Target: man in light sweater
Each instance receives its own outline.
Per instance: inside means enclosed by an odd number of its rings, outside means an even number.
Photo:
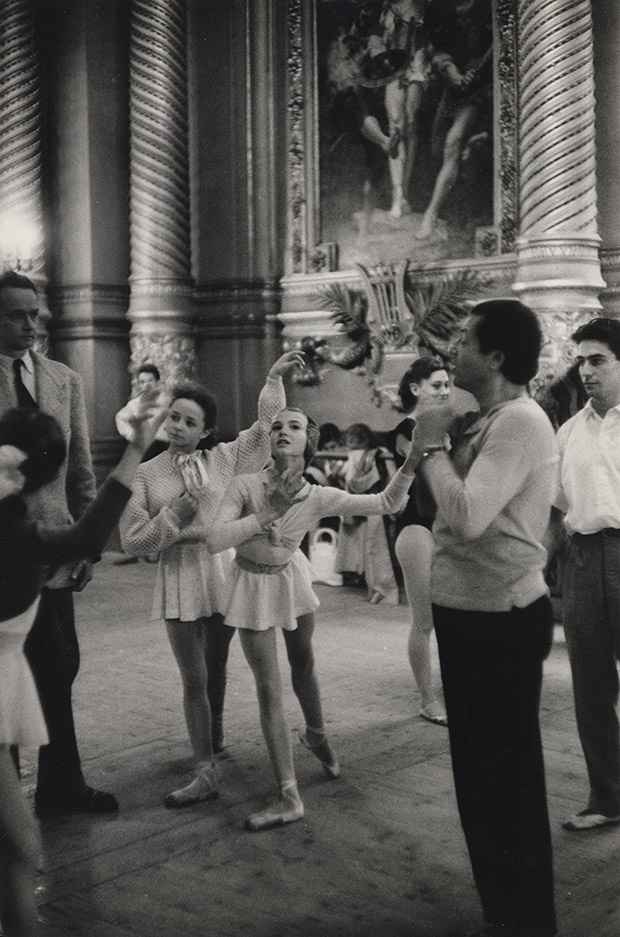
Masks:
[[[541,341],[541,329],[534,312],[516,300],[494,300],[476,305],[462,333],[454,370],[455,384],[473,394],[481,411],[462,422],[449,455],[444,448],[444,435],[453,425],[453,416],[446,407],[419,415],[415,444],[420,448],[420,465],[437,503],[438,512],[433,531],[436,543],[432,575],[433,611],[447,711],[457,802],[486,923],[476,934],[500,934],[504,937],[551,937],[556,933],[551,846],[539,721],[539,707],[543,662],[551,649],[553,629],[551,605],[544,578],[546,555],[542,542],[548,523],[555,487],[557,452],[552,426],[542,409],[528,396],[527,385],[537,372]]]

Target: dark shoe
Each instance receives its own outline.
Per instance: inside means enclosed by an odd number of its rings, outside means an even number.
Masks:
[[[118,801],[112,794],[96,790],[88,786],[84,786],[82,790],[72,797],[51,799],[35,796],[35,810],[39,818],[74,813],[105,814],[117,813],[119,809]]]
[[[136,556],[127,555],[123,555],[113,561],[113,565],[119,566],[126,565],[134,564],[139,562],[139,558]]]

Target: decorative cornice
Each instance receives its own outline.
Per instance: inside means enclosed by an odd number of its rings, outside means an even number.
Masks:
[[[48,290],[49,299],[54,309],[67,307],[73,305],[89,304],[104,305],[127,308],[129,297],[129,290],[127,286],[112,284],[92,284],[78,284],[51,286]]]
[[[269,281],[217,281],[207,284],[203,284],[194,287],[193,294],[195,302],[200,305],[228,303],[240,304],[262,302],[278,302],[281,296],[281,289],[279,281],[275,278]]]
[[[62,319],[52,319],[49,324],[49,330],[54,342],[63,341],[102,340],[108,341],[113,340],[126,341],[129,333],[129,322],[123,318],[114,317],[108,318],[99,315],[90,319],[63,316]]]

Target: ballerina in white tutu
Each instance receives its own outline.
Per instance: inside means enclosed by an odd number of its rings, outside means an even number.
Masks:
[[[222,723],[229,644],[234,632],[224,626],[222,617],[228,603],[232,555],[211,556],[204,543],[205,533],[216,515],[230,481],[238,474],[259,470],[269,458],[269,433],[272,419],[287,402],[281,377],[305,361],[297,351],[286,352],[272,366],[258,400],[258,420],[231,442],[217,444],[210,449],[196,448],[212,432],[216,419],[216,401],[205,387],[188,381],[173,388],[165,427],[169,440],[169,449],[142,465],[136,475],[133,496],[120,522],[122,547],[128,555],[160,555],[151,617],[165,620],[167,635],[182,678],[185,719],[196,765],[193,780],[165,796],[166,806],[178,807],[213,799],[218,791],[214,754],[224,748]]]
[[[404,502],[414,474],[408,459],[383,492],[370,495],[355,495],[333,488],[307,484],[301,474],[316,452],[319,434],[318,426],[300,410],[289,407],[278,414],[271,427],[271,449],[273,464],[259,473],[237,477],[230,486],[217,518],[207,533],[207,545],[213,553],[236,546],[231,597],[224,616],[228,626],[239,628],[242,648],[255,677],[263,732],[281,795],[275,804],[246,818],[247,829],[259,830],[301,819],[305,811],[297,789],[290,735],[284,714],[276,641],[276,628],[282,629],[292,673],[292,682],[306,721],[306,730],[300,740],[316,754],[329,777],[339,776],[338,761],[326,737],[312,648],[313,613],[320,603],[312,588],[311,569],[299,546],[305,534],[324,516],[376,515],[396,512]]]

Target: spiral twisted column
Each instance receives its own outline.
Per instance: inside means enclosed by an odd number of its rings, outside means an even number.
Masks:
[[[591,0],[518,0],[518,71],[520,102],[519,172],[520,176],[520,236],[517,242],[518,272],[514,288],[524,301],[537,308],[574,316],[576,321],[601,309],[597,294],[604,286],[600,270],[596,204],[596,174],[594,128],[594,79]]]
[[[37,64],[32,0],[5,0],[0,5],[0,246],[2,267],[19,267],[41,286],[45,287],[40,118],[40,84]],[[41,302],[47,315],[43,289],[41,289]]]
[[[131,262],[129,318],[132,322],[131,341],[133,366],[146,360],[155,361],[168,383],[189,375],[195,369],[191,271],[187,80],[186,7],[185,0],[132,0],[130,103],[130,236]]]

